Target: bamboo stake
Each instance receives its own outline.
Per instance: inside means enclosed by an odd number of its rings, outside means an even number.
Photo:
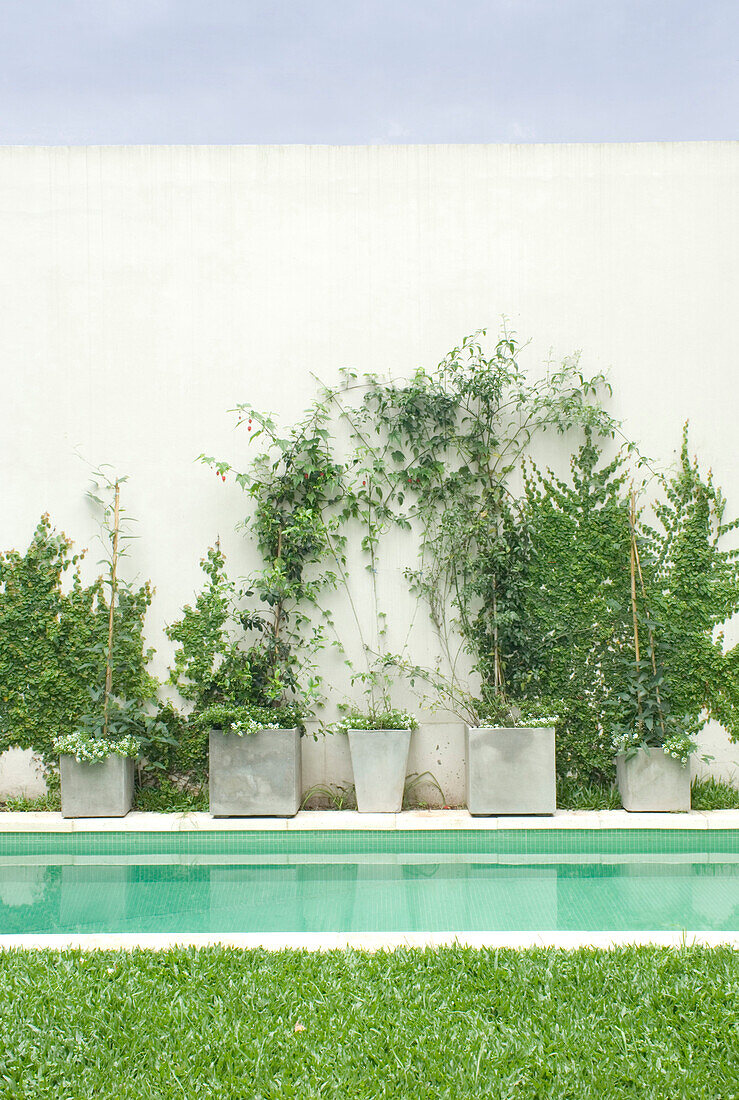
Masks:
[[[639,685],[640,648],[636,592],[636,550],[635,527],[635,497],[632,485],[630,497],[630,511],[629,515],[630,531],[630,565],[631,597],[637,679],[637,708],[638,720],[640,727],[642,719],[641,696]]]
[[[110,577],[110,593],[107,652],[106,657],[106,670],[103,715],[103,737],[107,736],[109,716],[109,703],[112,690],[112,668],[114,625],[114,615],[117,586],[118,545],[119,541],[120,517],[119,497],[120,493],[119,482],[117,478],[115,483],[112,555]]]
[[[632,529],[632,545],[644,603],[650,648],[651,666],[656,679],[657,673],[654,637],[651,625],[647,603],[647,597],[638,547],[636,542],[635,525]],[[659,686],[655,683],[655,693],[659,709],[659,720],[663,735],[665,734],[664,719]],[[632,489],[632,508],[633,506],[633,487]]]
[[[640,650],[636,593],[636,551],[635,528],[635,501],[634,492],[632,486],[630,500],[630,561],[631,595],[632,611],[636,661],[638,666],[640,659]]]

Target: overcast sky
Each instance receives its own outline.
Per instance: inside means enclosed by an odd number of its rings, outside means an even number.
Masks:
[[[0,144],[527,142],[735,139],[739,114],[739,0],[0,0]]]

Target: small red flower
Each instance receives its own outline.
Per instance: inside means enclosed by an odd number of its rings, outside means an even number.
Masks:
[[[222,474],[222,480],[224,483],[226,479],[226,475],[224,474]]]
[[[365,486],[366,486],[366,480],[363,480],[362,485]]]
[[[252,430],[251,425],[248,426],[248,431],[251,431]]]

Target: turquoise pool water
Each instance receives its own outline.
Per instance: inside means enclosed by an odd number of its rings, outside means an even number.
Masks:
[[[335,932],[617,930],[739,931],[739,830],[504,830],[489,831],[235,832],[28,834],[0,834],[0,934],[127,932]]]

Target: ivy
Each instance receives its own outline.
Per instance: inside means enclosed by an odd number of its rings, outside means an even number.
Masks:
[[[627,636],[629,597],[629,504],[627,488],[628,472],[623,454],[603,464],[601,452],[588,431],[585,442],[572,457],[569,482],[529,465],[525,479],[520,522],[529,539],[518,585],[521,594],[515,631],[503,633],[502,650],[510,692],[515,696],[561,700],[557,733],[558,768],[561,774],[590,780],[612,775],[611,721],[622,684],[622,648]]]
[[[734,740],[739,740],[739,645],[727,649],[721,628],[739,609],[739,551],[724,546],[725,536],[739,527],[739,520],[725,520],[726,501],[710,473],[703,479],[697,459],[690,456],[687,423],[683,432],[678,470],[665,480],[663,497],[655,503],[656,525],[645,529],[644,541],[647,552],[654,559],[655,591],[652,597],[655,613],[662,625],[664,675],[669,682],[673,708],[690,719],[697,730],[709,717],[720,723]]]
[[[84,554],[73,552],[73,541],[53,528],[47,513],[40,520],[25,554],[13,550],[0,554],[0,751],[12,746],[35,749],[49,764],[57,758],[52,738],[77,733],[91,709],[91,693],[104,685],[109,614],[109,605],[101,578],[85,586],[80,570]],[[146,668],[150,653],[143,641],[144,616],[153,595],[148,585],[122,591],[113,615],[118,644],[113,657],[113,676],[117,692],[127,698],[143,701],[151,697],[154,683]]]

